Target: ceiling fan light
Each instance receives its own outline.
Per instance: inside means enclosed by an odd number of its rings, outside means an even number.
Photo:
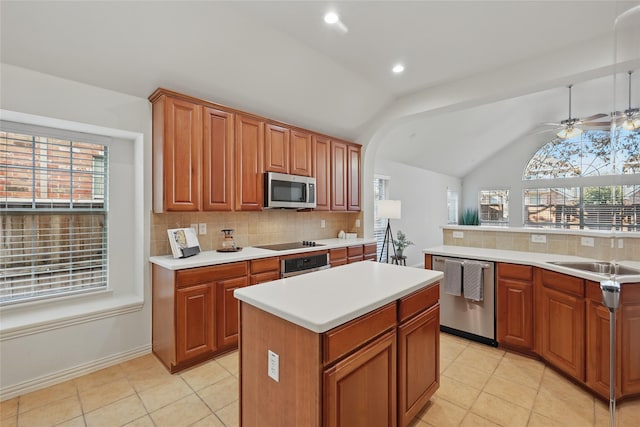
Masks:
[[[580,135],[583,131],[580,129],[576,127],[569,127],[571,128],[566,128],[557,133],[557,136],[562,139],[567,139],[576,137]]]
[[[635,129],[640,129],[640,118],[628,118],[622,123],[622,127],[627,130],[630,131],[637,130]]]

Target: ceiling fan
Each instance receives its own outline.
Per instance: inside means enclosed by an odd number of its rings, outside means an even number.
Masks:
[[[566,139],[575,137],[581,134],[583,131],[578,125],[585,127],[601,127],[610,126],[610,122],[592,122],[595,120],[609,116],[606,114],[601,113],[583,118],[573,118],[571,115],[571,92],[573,84],[568,86],[569,92],[569,118],[557,123],[543,123],[546,125],[550,125],[560,129],[556,136],[562,139]]]
[[[631,131],[638,129],[640,129],[640,108],[631,108],[631,76],[634,71],[628,71],[629,89],[629,103],[628,108],[623,112],[616,111],[613,115],[615,121],[617,125],[620,124],[625,129]]]

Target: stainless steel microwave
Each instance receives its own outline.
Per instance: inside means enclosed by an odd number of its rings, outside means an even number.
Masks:
[[[316,208],[316,179],[312,177],[285,174],[270,172],[264,173],[264,208],[292,208],[297,209]]]

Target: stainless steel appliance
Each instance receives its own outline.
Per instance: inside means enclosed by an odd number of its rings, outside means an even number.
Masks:
[[[281,277],[284,278],[322,270],[330,268],[329,259],[329,253],[312,253],[310,254],[302,254],[281,259]]]
[[[461,296],[454,296],[445,292],[445,288],[441,282],[440,291],[440,322],[442,331],[450,333],[490,345],[497,346],[496,336],[495,315],[495,267],[493,262],[482,261],[483,301],[473,301]],[[432,269],[444,272],[445,257],[439,256],[432,256]],[[464,261],[478,261],[456,258],[448,258],[461,262],[464,276]]]
[[[268,172],[264,174],[264,207],[269,208],[288,208],[303,209],[316,207],[316,179],[312,177],[308,177],[295,175]]]

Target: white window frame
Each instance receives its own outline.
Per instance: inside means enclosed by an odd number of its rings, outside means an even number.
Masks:
[[[505,227],[509,226],[510,217],[509,214],[511,197],[512,197],[510,188],[500,187],[495,187],[493,188],[488,188],[480,189],[478,193],[478,217],[480,225],[501,226]],[[506,192],[506,203],[503,204],[503,219],[495,220],[483,219],[482,204],[482,198],[484,192]]]

